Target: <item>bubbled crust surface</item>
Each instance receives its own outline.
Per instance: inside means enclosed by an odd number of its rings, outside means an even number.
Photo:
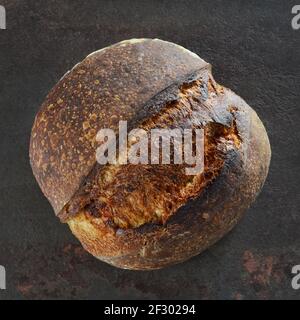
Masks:
[[[95,138],[98,131],[103,128],[117,128],[119,120],[127,120],[133,122],[141,106],[158,93],[187,74],[207,66],[205,62],[196,55],[177,45],[157,39],[136,39],[122,42],[96,52],[90,55],[66,74],[50,92],[36,117],[32,131],[30,146],[30,153],[31,165],[35,176],[42,190],[52,205],[57,214],[72,197],[93,167],[96,161],[95,157],[96,143]]]
[[[183,261],[199,253],[226,234],[238,221],[247,207],[252,203],[262,186],[267,175],[271,154],[267,134],[258,116],[243,100],[231,91],[217,84],[212,77],[209,65],[198,57],[173,44],[157,40],[140,40],[132,42],[126,41],[92,54],[65,76],[50,93],[37,116],[32,133],[30,152],[33,171],[42,189],[62,221],[67,222],[86,250],[103,261],[122,268],[143,270],[160,268]],[[182,128],[204,128],[209,152],[205,152],[205,171],[191,183],[180,172],[181,168],[174,169],[175,180],[171,181],[172,168],[146,168],[137,167],[135,171],[128,167],[122,168],[120,175],[115,175],[113,170],[95,163],[96,142],[95,137],[98,130],[105,127],[117,129],[119,119],[129,121],[129,129],[142,125],[157,124],[167,127],[178,126]],[[161,195],[154,207],[167,204],[167,196],[173,204],[172,210],[153,220],[151,205],[147,208],[147,200],[154,203],[158,197],[152,197],[155,193]],[[111,185],[105,185],[102,176],[108,170],[113,177]],[[115,186],[121,186],[120,193]],[[135,201],[128,201],[130,197]]]
[[[171,216],[164,224],[148,223],[136,228],[123,229],[107,224],[100,218],[91,217],[86,211],[82,211],[68,221],[70,228],[89,252],[103,261],[122,268],[143,270],[160,268],[183,261],[201,252],[225,235],[240,219],[245,211],[254,200],[262,186],[265,180],[268,170],[271,152],[267,135],[263,125],[255,112],[239,97],[230,90],[223,88],[219,92],[219,97],[211,101],[210,108],[214,109],[215,122],[225,124],[230,114],[235,121],[236,127],[241,143],[238,147],[230,149],[226,154],[218,176],[212,181],[196,196],[191,198],[175,212]],[[203,110],[203,119],[206,114]],[[163,175],[161,180],[165,181]]]

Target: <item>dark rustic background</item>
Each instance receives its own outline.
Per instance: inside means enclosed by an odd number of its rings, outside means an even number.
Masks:
[[[77,299],[81,298],[110,299],[184,298],[195,299],[300,299],[300,292],[291,288],[291,266],[300,263],[299,163],[300,115],[299,94],[300,66],[300,32],[291,28],[291,9],[298,1],[146,1],[116,1],[0,0],[7,10],[7,30],[0,30],[0,153],[0,265],[5,265],[7,272],[7,291],[0,291],[0,299]],[[258,112],[268,131],[273,153],[269,176],[261,194],[239,225],[227,236],[209,250],[185,263],[159,271],[141,272],[119,270],[96,260],[84,251],[65,225],[61,224],[55,217],[49,204],[42,194],[32,175],[28,157],[28,148],[30,132],[34,117],[48,91],[65,72],[91,52],[116,42],[134,37],[156,37],[183,45],[212,64],[216,80],[237,92]]]

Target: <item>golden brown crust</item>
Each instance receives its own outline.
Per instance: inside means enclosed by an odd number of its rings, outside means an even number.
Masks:
[[[90,56],[72,70],[50,93],[36,119],[32,133],[30,153],[33,170],[43,191],[50,201],[61,220],[68,223],[72,231],[90,253],[102,260],[119,267],[133,269],[156,269],[188,259],[202,251],[226,234],[238,221],[247,207],[253,202],[267,175],[271,154],[267,134],[258,116],[243,100],[231,91],[217,84],[212,77],[209,65],[199,58],[170,43],[157,40],[145,40],[118,44]],[[183,174],[183,165],[125,165],[120,167],[102,166],[95,163],[96,133],[101,128],[116,128],[120,119],[129,121],[129,128],[140,127],[148,130],[155,127],[203,128],[205,133],[205,165],[204,172],[192,178]],[[101,90],[97,90],[98,80],[101,84]]]
[[[171,96],[169,87],[146,104],[151,106],[147,112],[148,118],[140,122],[139,127],[149,133],[151,129],[160,128],[174,128],[182,130],[189,129],[203,129],[205,134],[204,145],[204,172],[191,176],[186,174],[186,164],[154,165],[146,164],[135,165],[131,164],[123,165],[109,165],[97,168],[96,172],[85,180],[85,183],[58,215],[63,221],[80,211],[85,211],[87,215],[99,217],[107,224],[116,228],[135,228],[150,222],[163,224],[183,205],[191,198],[195,197],[210,183],[217,177],[224,164],[226,154],[231,149],[239,148],[241,139],[236,131],[235,118],[232,109],[225,104],[219,104],[219,110],[211,107],[218,105],[222,98],[223,89],[216,84],[206,68],[190,77],[177,87],[173,86]],[[215,118],[217,111],[219,115],[218,123]],[[154,114],[153,110],[160,110]]]
[[[254,200],[265,180],[268,170],[270,158],[270,145],[264,127],[254,111],[247,106],[244,101],[225,88],[226,101],[229,105],[234,106],[239,132],[243,132],[243,142],[238,150],[232,150],[227,154],[225,163],[219,175],[198,197],[191,199],[170,218],[165,225],[147,224],[135,229],[117,229],[108,226],[97,217],[92,224],[89,216],[82,212],[68,222],[71,229],[87,250],[100,259],[109,263],[123,268],[143,270],[160,268],[183,261],[203,251],[227,233],[239,220],[244,212]]]
[[[119,120],[129,120],[133,122],[141,106],[158,93],[187,74],[207,66],[203,60],[174,44],[159,40],[144,39],[140,40],[122,42],[90,55],[66,74],[52,90],[47,97],[36,117],[32,132],[30,147],[30,157],[33,171],[42,190],[52,205],[57,214],[71,198],[95,164],[96,134],[102,128],[117,128]]]

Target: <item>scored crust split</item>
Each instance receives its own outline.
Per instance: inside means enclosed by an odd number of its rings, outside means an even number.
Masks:
[[[102,260],[119,267],[131,269],[155,269],[183,261],[201,252],[228,232],[238,221],[244,212],[254,200],[266,179],[271,155],[269,142],[264,126],[253,109],[242,99],[230,90],[216,83],[211,73],[210,65],[193,53],[175,44],[157,39],[136,39],[122,42],[98,51],[90,55],[66,74],[50,92],[37,115],[32,131],[30,146],[30,156],[33,172],[42,190],[50,202],[61,221],[66,222],[87,251]],[[97,132],[103,128],[118,129],[119,120],[128,120],[128,129],[141,128],[148,131],[154,128],[200,128],[204,130],[204,171],[194,176],[186,175],[184,165],[101,165],[96,162]]]

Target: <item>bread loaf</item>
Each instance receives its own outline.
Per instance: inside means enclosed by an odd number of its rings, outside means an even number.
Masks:
[[[30,145],[30,158],[33,172],[43,192],[50,202],[58,218],[68,225],[87,251],[103,261],[121,268],[143,270],[160,268],[186,260],[204,250],[221,238],[237,223],[259,192],[267,175],[271,154],[269,142],[264,126],[255,112],[246,102],[230,90],[216,83],[211,72],[211,66],[195,54],[175,44],[157,39],[135,39],[121,42],[93,53],[67,73],[50,92],[37,115],[32,130]],[[183,164],[99,164],[96,159],[96,152],[99,145],[96,133],[103,128],[110,128],[117,132],[120,120],[128,122],[128,129],[141,128],[147,132],[155,128],[203,129],[204,135],[204,169],[196,175],[186,175]]]

